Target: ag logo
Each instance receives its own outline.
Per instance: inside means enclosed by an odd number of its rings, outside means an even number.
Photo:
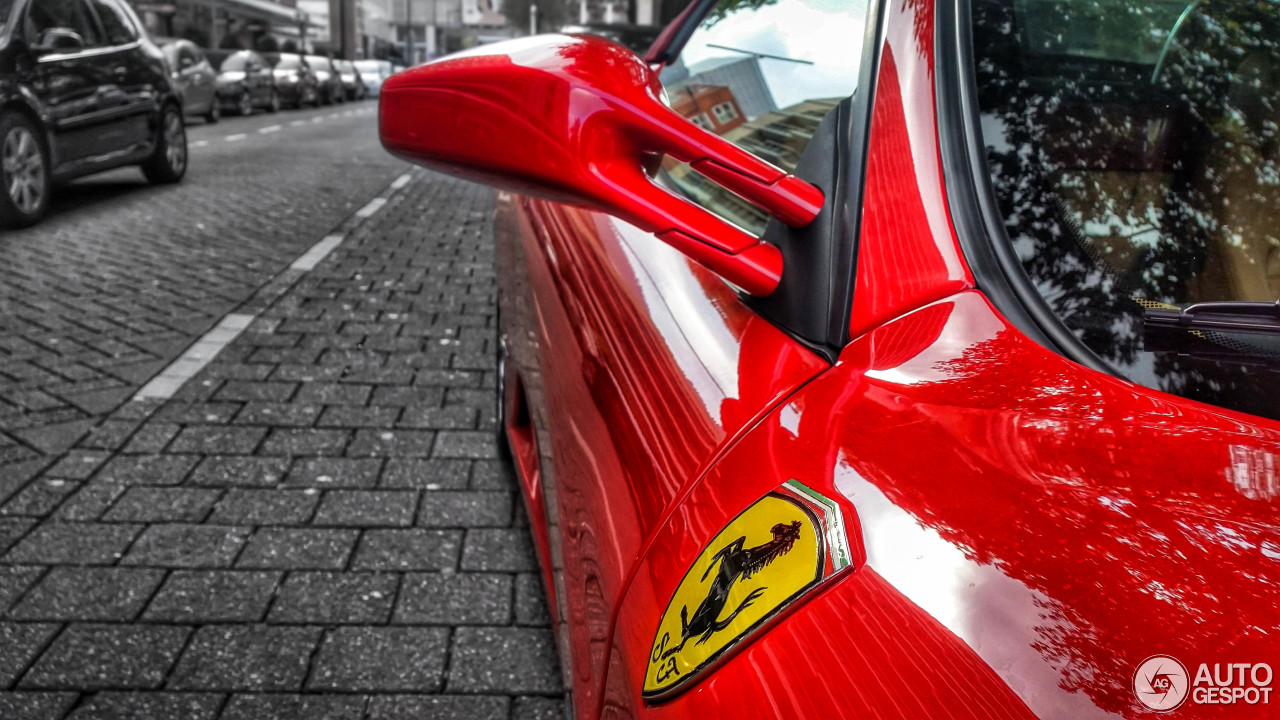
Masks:
[[[841,514],[836,503],[793,479],[751,505],[715,536],[694,562],[676,590],[658,626],[652,646],[642,696],[652,700],[669,697],[809,589],[852,562]]]
[[[1187,699],[1189,680],[1185,667],[1175,658],[1165,655],[1156,655],[1146,659],[1140,664],[1135,672],[1133,680],[1136,697],[1145,707],[1158,711],[1169,711],[1177,708]]]

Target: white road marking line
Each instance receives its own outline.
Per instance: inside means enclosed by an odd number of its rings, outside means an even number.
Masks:
[[[248,135],[245,133],[237,133],[226,137],[225,140],[229,142],[233,142],[245,139]]]
[[[192,143],[192,147],[196,147],[196,148],[208,146],[209,142],[206,140],[199,140]]]
[[[311,122],[314,123],[319,123],[324,121],[324,117],[317,116],[317,117],[312,118]]]
[[[188,381],[207,365],[251,323],[255,316],[244,314],[237,314],[233,313],[226,316],[211,330],[194,343],[186,352],[140,389],[134,396],[133,400],[169,399]]]
[[[409,183],[412,179],[411,173],[405,173],[399,177],[392,183],[391,188],[393,190],[399,190]]]
[[[309,271],[313,269],[335,248],[346,238],[342,235],[329,235],[314,245],[307,252],[292,263],[289,269],[304,271]]]
[[[301,120],[294,120],[290,121],[289,125],[295,127],[305,125],[307,121]]]
[[[344,112],[341,114],[348,117],[351,116],[356,113],[353,111],[349,110]]]
[[[337,112],[332,112],[334,113],[330,113],[327,117],[332,118],[337,118],[341,116],[341,114]]]
[[[387,200],[380,197],[372,200],[362,208],[356,212],[356,216],[360,218],[367,218],[373,215],[385,205]]]
[[[281,130],[283,126],[277,125],[273,125],[258,129],[258,133],[263,134],[269,134],[277,132]]]

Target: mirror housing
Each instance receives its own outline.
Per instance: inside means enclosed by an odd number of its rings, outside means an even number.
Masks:
[[[380,96],[379,124],[383,147],[398,157],[453,175],[529,195],[599,209],[649,231],[752,295],[767,296],[779,285],[782,269],[781,251],[653,182],[649,173],[663,154],[677,159],[793,227],[804,227],[816,217],[823,204],[822,192],[689,121],[663,103],[663,91],[655,71],[630,50],[597,36],[547,35],[483,46],[393,75],[384,83]]]

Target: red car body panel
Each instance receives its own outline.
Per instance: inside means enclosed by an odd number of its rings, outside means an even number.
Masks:
[[[521,332],[506,334],[513,361],[508,366],[508,386],[518,372],[537,433],[545,501],[527,492],[537,533],[538,515],[545,512],[547,566],[556,568],[553,589],[563,657],[573,659],[566,672],[579,718],[596,716],[614,613],[640,556],[669,511],[733,438],[809,379],[828,367],[817,356],[747,309],[733,291],[719,279],[649,234],[597,212],[504,195],[500,201],[497,244],[505,266],[502,291],[504,324]]]

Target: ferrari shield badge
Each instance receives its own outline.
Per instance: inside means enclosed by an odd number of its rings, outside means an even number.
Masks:
[[[790,480],[741,512],[703,549],[674,593],[658,625],[651,650],[642,695],[652,701],[671,696],[814,586],[851,564],[850,550],[840,510],[834,502],[796,480]]]

